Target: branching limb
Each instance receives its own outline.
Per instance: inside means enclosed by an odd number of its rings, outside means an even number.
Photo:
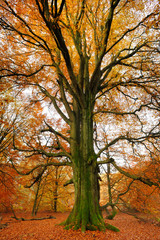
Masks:
[[[40,68],[33,72],[29,74],[21,73],[17,73],[17,72],[10,69],[6,69],[4,68],[0,69],[0,71],[2,75],[1,74],[0,79],[2,78],[15,76],[20,77],[24,77],[29,78],[35,75],[45,68],[46,67],[53,67],[53,65],[46,64],[48,65],[42,65]],[[27,84],[34,85],[36,84],[29,83]],[[3,73],[4,71],[4,75]]]
[[[31,153],[33,155],[44,155],[50,158],[53,157],[57,158],[58,157],[66,157],[70,159],[71,159],[71,155],[63,149],[61,149],[65,151],[57,152],[48,152],[43,149],[42,146],[39,146],[39,148],[35,148],[35,147],[29,145],[27,149],[23,148],[18,148],[20,147],[16,146],[15,141],[15,137],[13,133],[13,145],[14,149],[19,151],[22,152]]]
[[[76,92],[79,99],[79,103],[83,105],[83,102],[82,91],[79,86],[77,82],[76,77],[74,73],[71,60],[70,55],[63,36],[60,25],[58,23],[58,18],[56,18],[60,15],[54,17],[52,20],[50,17],[50,13],[48,8],[45,8],[45,5],[43,0],[42,2],[44,3],[41,5],[39,0],[36,0],[36,3],[38,7],[39,11],[47,26],[52,35],[53,36],[58,48],[62,54],[64,58],[65,62],[68,72],[69,75],[75,91]],[[59,14],[61,14],[64,6],[65,1],[63,0],[62,0],[59,12]],[[44,1],[46,2],[48,2],[48,1]]]
[[[97,153],[97,157],[100,157],[101,153],[102,153],[106,150],[111,146],[117,143],[118,141],[123,140],[127,140],[129,142],[133,143],[133,144],[137,142],[138,143],[142,143],[147,140],[150,139],[155,139],[160,137],[160,130],[159,132],[148,134],[145,135],[137,138],[133,138],[128,136],[120,136],[116,138],[109,143],[106,144],[105,147],[104,147]]]
[[[153,186],[160,187],[158,183],[155,183],[150,180],[151,179],[144,178],[140,176],[137,176],[133,174],[131,174],[125,171],[116,164],[114,160],[113,159],[112,164],[119,172],[127,177],[128,177],[134,180],[138,180],[144,183],[145,184],[150,185],[148,186]]]
[[[102,60],[105,55],[108,42],[111,26],[113,18],[114,12],[115,9],[120,1],[121,0],[117,0],[115,1],[111,1],[110,11],[109,12],[108,17],[105,23],[104,32],[105,35],[104,38],[102,46],[103,46],[98,60],[97,59],[97,63],[94,71],[91,78],[90,84],[90,88],[92,89],[96,89],[99,84],[99,81],[97,81],[97,73],[100,73],[100,68],[102,61]]]
[[[158,13],[151,13],[149,14],[138,23],[135,27],[128,29],[127,30],[115,43],[111,45],[111,47],[107,49],[106,54],[111,51],[111,49],[119,43],[128,33],[132,32],[142,25],[146,20],[152,16],[158,15]]]
[[[36,182],[40,182],[44,172],[46,171],[47,167],[46,165],[35,178],[33,182],[29,185],[25,185],[25,188],[31,188]]]
[[[15,165],[13,160],[10,158],[9,160],[11,163],[13,168],[19,175],[24,176],[30,175],[32,173],[39,168],[46,168],[50,166],[71,166],[71,163],[67,161],[63,162],[49,162],[45,164],[40,164],[34,167],[30,170],[25,172],[19,171]]]
[[[141,106],[133,111],[132,111],[121,112],[112,110],[104,110],[106,109],[99,110],[95,112],[94,111],[94,115],[101,113],[104,113],[111,114],[124,116],[125,115],[136,115],[137,112],[139,112],[144,108],[146,108],[154,110],[156,109],[157,110],[156,108],[151,106],[151,103],[149,103],[145,104],[139,105]]]
[[[126,139],[126,136],[120,136],[116,138],[109,143],[106,144],[105,147],[104,147],[97,153],[97,157],[100,157],[101,153],[102,153],[106,150],[111,146],[118,142],[119,140],[123,140]]]
[[[67,100],[65,91],[63,81],[62,82],[61,77],[58,81],[58,82],[60,89],[61,96],[62,100],[62,104],[63,103],[66,110],[71,120],[73,117],[73,113]]]
[[[45,132],[48,131],[54,133],[55,135],[60,137],[69,143],[70,143],[70,142],[69,138],[68,138],[62,134],[63,133],[58,132],[51,127],[53,126],[51,126],[45,121],[46,126],[47,124],[48,129],[42,129],[41,132]]]
[[[41,47],[46,50],[48,51],[51,56],[51,58],[53,57],[50,49],[48,45],[44,39],[35,33],[24,19],[14,11],[14,10],[9,4],[7,1],[4,1],[8,9],[5,7],[1,5],[2,9],[3,8],[10,13],[19,21],[25,26],[29,33],[24,33],[18,29],[17,29],[12,25],[14,24],[9,23],[3,19],[1,17],[0,25],[4,28],[6,28],[11,31],[15,31],[22,39],[30,44],[34,45],[35,46]]]
[[[146,45],[146,42],[145,42],[141,44],[136,46],[132,51],[124,56],[120,57],[119,56],[121,52],[122,51],[119,51],[111,62],[111,63],[104,67],[101,71],[101,75],[102,75],[107,71],[110,69],[111,69],[115,66],[119,64],[121,65],[123,63],[122,61],[130,58],[135,55],[138,51]],[[101,84],[105,81],[106,77],[107,75],[108,77],[108,73],[106,76],[105,74],[105,78],[104,76],[100,81]],[[106,85],[105,83],[104,85],[102,85],[100,89],[102,90],[103,89],[107,86]]]
[[[133,179],[129,184],[126,190],[126,191],[123,192],[118,194],[117,198],[115,202],[110,201],[104,205],[100,207],[103,211],[103,209],[107,210],[105,211],[108,212],[107,209],[109,206],[112,207],[113,211],[112,210],[112,214],[111,214],[106,218],[111,219],[113,219],[115,216],[117,212],[115,207],[116,207],[119,201],[119,198],[124,195],[129,191],[131,186],[135,180]]]
[[[60,109],[58,106],[54,96],[51,95],[45,88],[38,84],[37,85],[42,93],[51,100],[57,112],[63,119],[66,123],[70,125],[70,121]]]

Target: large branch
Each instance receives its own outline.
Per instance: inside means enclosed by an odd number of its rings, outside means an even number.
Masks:
[[[37,169],[40,168],[46,168],[50,166],[71,166],[71,163],[67,161],[63,162],[51,162],[44,164],[40,164],[34,167],[30,170],[25,172],[19,171],[15,165],[13,160],[10,158],[9,160],[11,163],[13,168],[19,175],[24,176],[30,175],[32,173]]]
[[[29,153],[34,153],[31,155],[40,155],[38,154],[44,155],[50,158],[56,157],[54,158],[62,157],[66,157],[71,159],[71,157],[69,153],[65,151],[54,152],[50,152],[46,151],[45,150],[41,148],[42,149],[33,148],[32,146],[32,149],[21,149],[16,146],[15,145],[14,143],[14,149],[19,151]]]
[[[105,54],[106,54],[111,51],[111,49],[115,46],[123,39],[124,39],[124,38],[127,34],[132,32],[142,25],[146,20],[152,16],[157,15],[159,14],[157,13],[152,13],[150,14],[149,14],[144,18],[135,26],[133,28],[127,29],[121,37],[113,44],[112,44],[110,48],[108,48]]]
[[[139,45],[139,43],[134,49],[133,48],[131,52],[122,57],[119,57],[119,56],[121,52],[120,50],[113,59],[111,63],[104,67],[101,71],[101,75],[103,75],[107,70],[107,74],[109,70],[111,70],[114,66],[118,65],[122,65],[123,63],[122,61],[130,58],[135,55],[138,51],[146,45],[146,41],[143,42],[143,43]],[[104,75],[102,79],[100,80],[100,84],[102,84],[105,80],[108,75],[109,74],[105,75]],[[100,88],[101,90],[105,88],[106,86],[106,84],[102,85]]]
[[[44,123],[47,125],[48,129],[42,129],[41,132],[45,132],[48,131],[54,133],[55,135],[60,137],[69,143],[70,143],[70,142],[69,138],[65,137],[64,135],[59,132],[58,132],[54,129],[46,122]]]
[[[151,101],[150,103],[140,105],[140,107],[135,109],[134,111],[126,111],[122,112],[118,111],[110,110],[101,109],[95,112],[94,111],[94,115],[101,113],[111,114],[116,115],[124,116],[125,115],[136,115],[137,117],[136,113],[141,111],[143,108],[147,108],[153,110],[158,110],[154,107],[150,106],[151,103],[152,105]]]
[[[15,76],[20,77],[24,77],[29,78],[35,75],[41,71],[42,70],[44,69],[42,68],[49,67],[53,67],[52,63],[51,65],[49,64],[45,65],[45,64],[40,67],[40,68],[33,72],[29,74],[23,73],[17,73],[17,72],[10,69],[2,68],[1,67],[0,71],[2,75],[1,74],[0,79],[2,78]],[[28,83],[31,85],[34,85],[30,83]]]
[[[104,56],[105,56],[107,46],[110,32],[111,28],[112,21],[113,19],[114,11],[120,1],[121,0],[115,0],[117,1],[112,0],[111,3],[110,9],[107,20],[106,19],[104,30],[105,35],[102,45],[103,46],[98,60],[95,68],[91,78],[90,84],[90,88],[93,89],[94,92],[98,85],[99,84],[97,80],[97,73],[101,72],[100,71],[101,64]]]
[[[134,144],[135,143],[142,143],[146,141],[146,140],[159,138],[160,136],[160,131],[159,131],[155,133],[150,133],[140,137],[136,138],[130,137],[126,135],[127,136],[121,136],[121,135],[113,140],[109,143],[108,143],[101,149],[100,150],[96,155],[97,155],[97,158],[101,156],[100,155],[105,151],[108,150],[109,147],[117,143],[118,141],[125,140],[129,142]]]
[[[120,140],[124,140],[128,137],[124,136],[120,136],[116,138],[109,143],[106,144],[105,147],[104,147],[97,153],[97,157],[100,157],[101,154],[111,146],[118,142]]]
[[[142,76],[137,77],[126,80],[125,81],[121,79],[118,81],[114,82],[110,84],[108,83],[112,80],[111,79],[109,80],[98,89],[102,92],[95,98],[97,99],[104,95],[106,93],[120,86],[127,87],[135,87],[143,89],[147,94],[151,95],[155,99],[156,95],[158,101],[158,96],[160,92],[159,91],[155,86],[154,88],[154,92],[157,92],[157,94],[151,92],[151,90],[149,90],[150,86],[149,84],[151,83],[155,83],[155,84],[159,82],[159,75],[156,76],[150,76],[146,77]],[[157,105],[159,106],[159,104],[157,101]],[[103,93],[102,91],[103,89]]]
[[[129,174],[131,173],[125,171],[121,168],[115,163],[114,158],[112,162],[111,162],[114,167],[122,174],[129,178],[133,179],[134,180],[138,180],[144,183],[145,184],[150,185],[148,186],[153,186],[160,187],[158,183],[155,183],[150,180],[151,179],[140,177],[142,176],[137,176],[133,174]]]
[[[23,218],[19,218],[14,215],[15,216],[11,218],[14,218],[19,221],[28,221],[41,220],[51,219],[55,219],[57,218],[53,216],[38,218],[32,218],[28,219],[27,217],[27,219],[22,217]]]
[[[118,194],[117,198],[113,204],[113,202],[109,202],[102,206],[100,206],[101,209],[105,209],[110,206],[113,207],[117,205],[119,201],[119,198],[124,195],[129,191],[132,184],[134,183],[135,179],[133,179],[129,184],[126,190],[126,191],[123,192]]]
[[[77,102],[79,102],[79,96],[77,95],[75,90],[73,86],[71,86],[73,85],[69,83],[63,72],[60,68],[59,64],[57,63],[52,59],[53,63],[54,68],[55,67],[59,80],[57,81],[59,85],[59,87],[62,87],[63,86],[63,90],[67,92],[69,92],[70,95],[75,99],[76,99]],[[62,86],[60,86],[61,84]]]
[[[65,91],[63,82],[60,78],[60,80],[58,80],[58,85],[59,83],[60,90],[62,101],[63,104],[68,114],[70,119],[74,118],[73,117],[73,113],[68,102],[68,100],[67,100]]]
[[[142,176],[137,176],[133,174],[131,174],[128,172],[124,170],[118,166],[113,158],[109,158],[103,161],[98,161],[97,164],[99,165],[111,163],[119,172],[127,177],[132,179],[134,180],[138,180],[144,183],[145,184],[150,185],[148,186],[153,186],[160,187],[160,185],[157,183],[152,182],[150,179],[141,177]]]
[[[40,182],[43,175],[47,168],[47,167],[46,165],[34,179],[32,183],[30,185],[26,185],[23,187],[27,188],[31,188],[35,183]]]
[[[36,148],[32,146],[28,146],[27,150],[26,148],[20,148],[16,146],[15,141],[15,137],[13,133],[13,145],[14,149],[19,151],[22,152],[29,153],[33,154],[30,156],[35,155],[40,155],[38,154],[44,155],[50,158],[55,157],[55,158],[60,157],[66,157],[70,159],[71,159],[71,155],[63,148],[62,147],[62,151],[56,152],[48,152],[44,150],[41,146],[38,148]],[[60,149],[61,148],[57,149],[60,150]]]
[[[103,74],[110,69],[110,70],[116,65],[120,64],[121,65],[125,65],[133,68],[137,68],[129,64],[122,62],[124,60],[130,58],[136,54],[136,53],[140,51],[140,50],[143,46],[147,46],[147,41],[144,41],[144,43],[136,46],[134,49],[125,49],[132,53],[127,54],[126,56],[122,57],[117,60],[117,59],[120,54],[120,53],[124,51],[124,49],[118,52],[114,58],[113,58],[112,62],[101,70],[101,74]],[[116,45],[129,33],[134,31],[135,30],[140,26],[148,19],[152,16],[154,16],[158,14],[156,13],[152,13],[148,15],[134,27],[130,29],[129,29],[106,51],[105,55]],[[103,83],[108,75],[107,73],[106,76],[104,75],[100,82],[100,85]],[[101,89],[103,89],[105,88],[105,84],[104,87],[103,85]],[[140,70],[142,70],[141,68]]]
[[[54,96],[51,95],[45,88],[38,84],[37,85],[43,94],[51,100],[57,112],[62,118],[66,123],[70,125],[70,121],[61,110],[58,106],[56,101],[54,97]]]
[[[71,159],[71,155],[67,152],[65,151],[57,152],[59,153],[48,152],[43,149],[36,149],[36,151],[40,154],[44,155],[48,157],[67,157]]]
[[[51,21],[51,18],[46,18],[46,15],[50,15],[50,12],[46,13],[44,8],[45,7],[40,5],[39,0],[36,0],[36,3],[38,7],[40,13],[53,37],[56,43],[58,48],[61,52],[64,58],[65,62],[68,72],[69,75],[76,93],[79,99],[79,103],[83,105],[83,95],[81,89],[80,89],[75,76],[72,65],[70,55],[63,36],[60,25],[58,23],[58,16],[55,16]],[[62,4],[62,8],[60,12],[60,14],[61,14],[64,4]],[[41,1],[44,2],[43,0]]]
[[[26,27],[30,34],[25,33],[14,27],[13,24],[9,23],[3,19],[1,17],[1,21],[0,22],[2,26],[3,27],[11,31],[14,31],[21,36],[23,40],[31,44],[36,46],[40,46],[44,49],[46,50],[52,55],[49,47],[45,40],[43,38],[36,34],[35,33],[32,29],[28,24],[25,19],[24,19],[14,11],[14,10],[9,4],[6,0],[4,1],[8,9],[1,5],[2,9],[3,8],[10,13],[16,18]],[[36,41],[34,42],[24,38],[27,37],[30,39]],[[34,43],[37,42],[38,44],[38,45]]]

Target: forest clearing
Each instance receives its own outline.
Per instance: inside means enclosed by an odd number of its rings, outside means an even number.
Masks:
[[[95,231],[87,231],[83,234],[80,230],[74,231],[76,230],[64,230],[64,227],[57,225],[66,219],[69,213],[52,213],[57,219],[52,219],[36,221],[16,221],[15,219],[11,219],[9,214],[4,214],[2,223],[9,222],[6,228],[0,230],[0,239],[3,240],[62,240],[60,239],[69,240],[107,240],[105,239],[114,240],[160,240],[160,224],[157,222],[146,217],[146,215],[142,215],[143,217],[142,219],[139,214],[139,219],[134,217],[134,216],[122,213],[117,214],[114,220],[106,220],[106,222],[112,224],[120,229],[120,232],[117,233],[110,230],[106,230],[105,232]],[[47,213],[39,213],[37,217],[46,217],[51,213],[45,214]],[[26,214],[23,214],[23,217],[28,218],[30,217]]]

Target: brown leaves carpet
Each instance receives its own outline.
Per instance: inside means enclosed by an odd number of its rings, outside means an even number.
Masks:
[[[35,221],[18,221],[9,217],[11,216],[7,214],[3,214],[3,221],[2,219],[1,224],[7,223],[7,227],[0,229],[0,240],[84,240],[82,239],[91,240],[151,240],[160,240],[160,226],[149,221],[141,221],[132,216],[126,214],[120,213],[116,216],[114,220],[107,220],[105,221],[119,228],[120,232],[116,233],[107,229],[106,232],[94,231],[86,231],[85,233],[81,233],[81,231],[68,230],[64,230],[63,226],[55,225],[60,223],[66,219],[69,213],[55,213],[53,214],[57,219],[51,219]],[[37,217],[46,217],[46,213],[39,213]],[[22,216],[26,218],[29,217],[28,215]]]

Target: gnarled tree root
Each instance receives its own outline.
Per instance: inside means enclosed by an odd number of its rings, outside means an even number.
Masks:
[[[106,223],[104,225],[100,225],[96,226],[89,224],[87,224],[86,229],[86,230],[93,231],[97,231],[97,230],[101,231],[105,231],[106,229],[111,230],[115,232],[119,232],[120,230],[116,227],[110,224]],[[81,230],[83,230],[80,224],[76,223],[78,224],[70,224],[66,225],[65,222],[60,223],[62,224],[58,224],[61,225],[65,226],[64,229],[68,230],[70,229],[77,230],[81,228]]]

